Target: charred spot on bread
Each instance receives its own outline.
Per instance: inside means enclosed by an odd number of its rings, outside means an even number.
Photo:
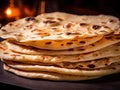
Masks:
[[[36,19],[33,17],[28,17],[24,19],[27,21],[31,21]]]
[[[65,44],[70,45],[74,44],[72,43],[74,42],[68,42]]]
[[[91,27],[95,30],[100,29],[102,27],[98,25],[94,25]]]
[[[76,32],[66,32],[66,35],[80,35],[80,33]]]
[[[8,31],[5,29],[0,29],[1,31],[6,32]]]
[[[80,26],[87,26],[89,24],[85,23],[80,23]]]
[[[108,39],[112,39],[112,36],[107,36],[104,38]]]
[[[109,22],[111,23],[113,23],[118,22],[114,19],[110,19]]]
[[[83,48],[79,48],[78,51],[85,51],[85,49]]]
[[[91,68],[95,68],[95,65],[93,64],[88,64],[87,67]]]
[[[52,44],[52,42],[47,42],[44,44],[48,45]]]
[[[80,44],[85,44],[87,42],[83,41],[79,41]]]
[[[71,28],[72,27],[72,23],[68,23],[66,26],[66,28]]]
[[[48,23],[56,23],[56,21],[50,20],[45,20],[47,21],[42,21],[47,24]]]

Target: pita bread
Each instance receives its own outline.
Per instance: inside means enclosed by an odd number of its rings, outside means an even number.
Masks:
[[[4,65],[4,69],[7,71],[11,72],[19,76],[26,77],[26,78],[39,79],[53,80],[58,81],[73,81],[86,80],[95,79],[100,77],[102,76],[84,76],[70,75],[61,74],[57,73],[49,72],[28,72],[15,69],[12,68],[6,65]]]
[[[24,18],[20,20],[13,22],[10,23],[5,26],[2,27],[0,31],[0,35],[1,37],[17,43],[24,45],[36,47],[42,49],[59,50],[63,50],[77,47],[81,46],[85,46],[93,43],[101,39],[102,37],[103,36],[111,33],[117,31],[117,33],[120,26],[119,23],[119,19],[113,16],[106,15],[86,16],[80,16],[67,14],[59,12],[56,13],[51,13],[46,15],[50,17],[46,17],[43,15],[41,15],[37,17],[31,18],[30,17]]]
[[[94,54],[93,50],[94,52],[95,50],[95,54],[98,52],[98,55],[101,55],[102,58],[101,52],[103,52],[103,50],[105,55],[106,55],[105,53],[109,52],[108,51],[110,52],[109,54],[113,52],[118,48],[118,49],[120,48],[118,44],[117,44],[114,43],[116,43],[120,42],[120,36],[109,35],[109,36],[104,37],[102,40],[98,41],[97,42],[87,46],[75,48],[67,50],[45,50],[31,47],[27,46],[20,45],[16,44],[6,41],[5,41],[2,43],[8,47],[8,49],[9,49],[15,52],[26,54],[37,55],[69,55],[80,54],[81,58],[82,57],[85,55],[86,55],[88,54],[84,54],[82,53],[86,53],[93,52],[90,54],[94,55]],[[98,51],[97,52],[96,52],[96,50],[100,50]],[[111,44],[116,44],[114,45]],[[104,52],[106,51],[108,52]]]

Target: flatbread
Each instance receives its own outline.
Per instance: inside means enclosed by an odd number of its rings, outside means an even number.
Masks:
[[[41,71],[46,72],[54,72],[62,74],[74,75],[85,76],[101,76],[108,75],[114,73],[119,73],[120,71],[120,62],[116,62],[118,63],[114,63],[108,66],[109,67],[105,67],[98,69],[70,69],[53,66],[49,66],[37,65],[29,65],[31,64],[27,65],[28,64],[24,65],[26,64],[22,65],[24,64],[7,63],[6,65],[9,65],[7,66],[20,70],[24,71],[37,72]]]
[[[54,18],[56,19],[56,18],[62,18],[63,19],[63,22],[62,23],[65,24],[65,23],[68,23],[68,21],[71,21],[71,22],[84,22],[84,23],[91,23],[93,26],[94,24],[105,25],[105,26],[109,26],[112,30],[116,30],[117,28],[119,28],[119,19],[118,18],[110,15],[103,15],[102,13],[101,15],[75,15],[76,14],[64,13],[64,12],[52,12],[52,13],[45,13],[37,16],[36,18],[41,20],[40,21],[51,19],[50,17],[52,17],[54,19]],[[111,19],[114,19],[111,21]],[[43,17],[42,19],[41,17]],[[63,23],[64,21],[65,23]],[[48,18],[49,17],[49,18]],[[114,21],[115,20],[115,21]],[[114,25],[113,24],[114,24]],[[71,28],[72,28],[72,27]],[[104,33],[105,33],[105,32]]]
[[[48,80],[63,81],[73,81],[86,80],[95,79],[100,77],[102,76],[84,76],[70,75],[61,74],[57,73],[49,72],[33,72],[35,71],[31,72],[28,72],[15,69],[12,68],[6,65],[4,65],[4,70],[14,73],[16,75],[23,77],[35,79],[44,79]]]
[[[110,54],[107,54],[107,55],[111,55],[110,53],[111,53],[113,53],[117,48],[120,49],[119,44],[115,44],[116,43],[120,42],[120,35],[117,36],[113,35],[109,35],[105,37],[99,41],[98,41],[95,43],[91,44],[87,46],[75,48],[67,50],[45,50],[31,47],[27,46],[23,46],[23,45],[16,44],[6,41],[5,41],[2,43],[8,47],[8,49],[9,49],[15,52],[26,54],[37,55],[68,55],[81,54],[80,57],[85,57],[83,56],[88,54],[82,54],[84,53],[88,53],[92,52],[91,54],[93,55],[98,54],[97,57],[99,54],[101,58],[102,57],[101,52],[105,51],[104,52],[104,54],[102,53],[105,57],[106,55],[107,52],[108,53]],[[93,52],[94,50],[96,52]],[[114,43],[115,45],[113,45]],[[120,50],[117,50],[119,51],[120,51]],[[100,51],[97,51],[98,50]]]
[[[116,31],[118,32],[120,26],[119,23],[119,19],[113,16],[106,15],[82,16],[73,15],[59,12],[54,12],[56,13],[52,13],[46,14],[48,15],[43,14],[37,17],[35,17],[29,18],[31,17],[24,18],[14,22],[12,22],[2,27],[0,31],[0,35],[1,37],[17,43],[24,45],[36,47],[42,49],[59,50],[63,50],[77,47],[81,46],[85,46],[93,43],[101,39],[102,37],[103,36],[111,33]]]
[[[35,65],[50,66],[55,66],[64,68],[77,69],[98,69],[109,66],[110,65],[114,63],[120,62],[120,56],[117,56],[113,57],[109,57],[98,59],[93,60],[89,61],[75,62],[67,62],[55,63],[51,63],[37,62],[28,62],[30,61],[26,62],[18,61],[13,60],[13,63],[12,60],[3,60],[3,62],[7,63],[10,64],[8,63],[15,64],[25,64],[23,65],[27,64],[29,67],[29,64],[34,66]]]
[[[52,73],[52,72],[56,72],[63,75],[74,75],[78,76],[76,75],[81,76],[93,76],[91,77],[96,76],[103,76],[112,74],[117,73],[119,73],[120,71],[120,63],[117,63],[113,64],[108,67],[100,69],[88,70],[82,69],[84,70],[80,69],[72,69],[60,68],[52,66],[49,67],[45,66],[47,67],[43,66],[37,66],[39,65],[33,66],[32,67],[30,66],[27,67],[26,65],[24,68],[24,66],[20,68],[20,64],[18,67],[14,66],[8,64],[9,66],[10,67],[18,69],[18,70],[21,69],[21,71],[37,72],[44,71]],[[9,72],[9,69],[8,70]]]
[[[65,39],[67,40],[56,40],[50,41],[52,40],[38,41],[39,40],[27,41],[20,42],[12,41],[12,42],[23,45],[28,46],[30,46],[35,47],[40,49],[55,50],[66,50],[72,48],[83,46],[86,46],[95,42],[101,39],[102,39],[103,36],[98,36],[94,37],[90,37],[84,38],[77,39],[79,38],[75,38],[72,40],[67,39],[69,40]]]
[[[12,51],[3,45],[2,44],[1,42],[0,49],[0,56],[2,59],[9,60],[17,61],[22,62],[38,62],[49,63],[53,63],[68,62],[76,62],[91,61],[97,59],[103,58],[118,56],[120,55],[120,44],[118,43],[111,46],[105,48],[101,50],[89,53],[84,54],[70,55],[52,55],[54,56],[46,55],[33,55],[23,54],[15,52]],[[105,53],[102,53],[103,52]]]
[[[19,76],[30,78],[39,79],[56,80],[61,81],[59,80],[71,81],[86,80],[98,78],[108,75],[120,72],[120,20],[116,17],[108,15],[77,15],[59,12],[54,12],[52,13],[47,13],[39,15],[35,17],[29,17],[23,18],[13,22],[11,22],[4,26],[0,29],[0,36],[5,40],[0,43],[0,56],[2,63],[3,61],[3,66],[4,70],[11,72]]]

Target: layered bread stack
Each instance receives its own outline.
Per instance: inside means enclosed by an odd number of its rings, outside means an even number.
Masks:
[[[36,78],[52,80],[64,80],[71,81],[86,80],[98,78],[108,75],[120,72],[120,22],[118,18],[113,16],[107,15],[76,15],[60,12],[54,12],[52,13],[47,13],[39,15],[35,17],[28,17],[12,22],[9,23],[1,28],[0,32],[0,36],[5,40],[0,43],[0,56],[1,60],[3,63],[4,70],[9,71],[17,75],[29,78]]]

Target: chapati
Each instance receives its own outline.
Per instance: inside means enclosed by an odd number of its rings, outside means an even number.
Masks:
[[[24,44],[24,45],[36,47],[41,49],[60,50],[61,50],[78,47],[81,46],[85,46],[93,43],[99,40],[103,36],[112,33],[116,33],[116,31],[118,32],[120,25],[119,19],[116,17],[108,15],[99,15],[89,16],[88,14],[88,17],[83,15],[81,17],[80,15],[76,16],[67,14],[60,12],[56,12],[54,13],[50,13],[45,16],[49,16],[50,17],[45,17],[44,14],[37,17],[30,17],[24,18],[20,20],[12,22],[4,26],[0,29],[0,36],[5,39],[7,39],[11,41],[16,42],[20,44]],[[81,40],[86,43],[81,43],[80,44]],[[72,18],[73,17],[75,18]]]

